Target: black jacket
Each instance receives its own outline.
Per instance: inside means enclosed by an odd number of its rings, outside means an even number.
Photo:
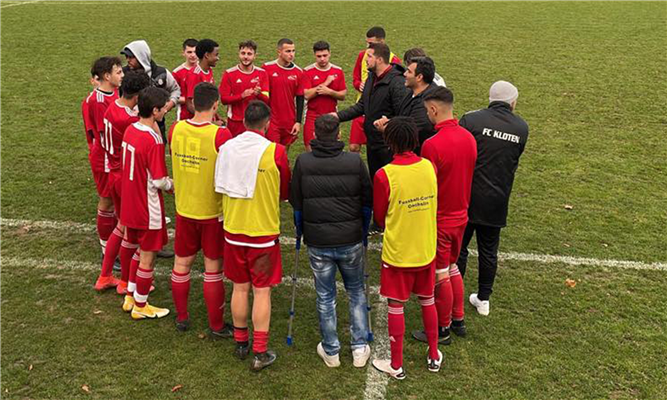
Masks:
[[[415,152],[418,156],[420,153],[421,147],[425,141],[436,133],[434,126],[430,121],[427,114],[423,99],[425,95],[440,87],[432,82],[425,90],[416,96],[413,95],[411,91],[406,95],[401,103],[398,116],[411,116],[418,128],[419,134],[419,145]]]
[[[459,124],[473,134],[477,143],[478,155],[473,177],[471,199],[469,209],[469,222],[477,224],[495,227],[505,227],[510,195],[519,159],[525,148],[529,132],[528,124],[520,117],[514,114],[507,103],[501,102],[492,102],[488,108],[467,113],[460,119]]]
[[[405,85],[405,79],[403,75],[405,71],[404,67],[398,64],[392,64],[392,69],[378,81],[376,75],[372,72],[370,72],[360,99],[357,103],[345,110],[339,111],[338,115],[341,122],[348,121],[365,114],[364,131],[367,137],[367,144],[370,149],[384,148],[386,145],[381,133],[374,127],[373,122],[383,116],[390,118],[399,115],[400,106],[405,97],[410,91]]]
[[[362,207],[372,208],[372,192],[371,183],[367,167],[358,154],[343,152],[344,142],[321,142],[315,139],[311,141],[312,152],[299,155],[296,160],[290,187],[290,202],[295,211],[303,211],[303,232],[305,245],[317,247],[338,247],[356,244],[362,241],[363,218]]]

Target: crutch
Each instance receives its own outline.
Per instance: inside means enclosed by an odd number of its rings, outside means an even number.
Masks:
[[[370,291],[367,252],[368,245],[367,241],[364,243],[363,256],[364,279],[365,285],[365,294],[367,302],[367,312],[368,326],[369,328],[367,341],[372,343],[374,338],[372,328],[371,308]]]
[[[296,240],[295,251],[295,262],[293,270],[292,279],[292,291],[291,304],[289,314],[289,319],[287,341],[287,345],[290,346],[293,344],[292,330],[293,326],[293,322],[295,314],[295,299],[296,293],[297,273],[297,269],[299,262],[299,255],[301,244],[301,236],[297,236]]]

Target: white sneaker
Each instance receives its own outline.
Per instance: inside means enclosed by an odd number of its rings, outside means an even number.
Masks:
[[[438,351],[438,358],[437,360],[431,359],[427,354],[427,366],[429,371],[432,372],[439,372],[441,366],[444,359],[444,357],[443,353],[439,350]]]
[[[488,316],[489,312],[490,304],[488,300],[483,301],[478,299],[477,294],[478,293],[472,293],[469,298],[470,303],[475,307],[480,315],[484,316]]]
[[[363,347],[352,350],[353,361],[353,365],[358,368],[362,368],[366,366],[367,362],[370,357],[371,353],[371,349],[368,344]]]
[[[327,355],[325,351],[324,350],[322,343],[320,342],[317,346],[317,351],[318,355],[322,358],[326,365],[331,368],[337,367],[341,366],[340,365],[339,355],[337,354],[333,356]]]
[[[372,362],[373,367],[380,371],[385,373],[389,375],[389,376],[398,380],[403,380],[406,376],[404,369],[402,367],[397,370],[393,369],[391,365],[391,360],[382,360],[374,359]]]

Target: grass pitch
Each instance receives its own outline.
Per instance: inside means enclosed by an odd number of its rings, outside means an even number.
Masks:
[[[508,226],[502,233],[501,251],[654,262],[666,261],[667,148],[664,144],[667,96],[666,3],[429,2],[147,3],[45,2],[13,6],[19,2],[2,2],[2,218],[62,222],[55,229],[29,225],[2,225],[2,373],[0,393],[3,398],[220,398],[361,399],[374,375],[352,367],[349,349],[343,346],[341,368],[328,370],[314,352],[319,336],[312,288],[299,287],[294,348],[285,346],[290,287],[282,284],[275,292],[271,343],[279,355],[277,364],[257,375],[231,356],[232,343],[199,338],[206,326],[200,279],[194,279],[190,302],[194,327],[187,334],[177,334],[170,319],[134,322],[120,311],[120,298],[112,293],[98,294],[91,289],[100,264],[95,234],[79,224],[94,224],[96,199],[81,125],[80,102],[88,92],[89,64],[99,55],[116,54],[128,41],[146,38],[158,63],[173,68],[180,63],[180,46],[185,37],[211,37],[221,44],[221,58],[215,76],[236,63],[236,43],[250,37],[259,43],[258,62],[274,59],[274,43],[282,36],[296,40],[298,66],[312,64],[311,44],[323,38],[332,44],[332,62],[344,68],[351,93],[341,107],[353,104],[352,67],[367,28],[378,23],[387,29],[389,46],[400,56],[410,47],[423,46],[456,96],[456,114],[486,106],[489,85],[500,78],[514,82],[521,92],[517,111],[530,123],[531,135],[517,175]],[[660,295],[667,285],[666,272],[506,260],[500,264],[491,316],[482,319],[466,308],[470,336],[444,348],[445,366],[438,375],[425,371],[425,347],[406,339],[407,381],[391,383],[372,398],[413,399],[444,397],[459,399],[664,398],[667,387],[667,308]],[[169,262],[159,261],[155,304],[172,307],[168,280]],[[348,343],[346,300],[339,295],[340,342]],[[411,303],[406,310],[407,332],[420,326],[418,305]],[[283,205],[284,236],[293,235],[289,205]],[[284,274],[291,273],[294,252],[283,246]],[[474,289],[476,280],[474,261],[465,284]],[[299,276],[311,277],[302,253]],[[301,143],[289,151],[292,161],[302,149]],[[372,266],[378,266],[378,252],[370,252]],[[387,328],[376,318],[376,334]],[[564,285],[565,279],[577,280],[574,289]],[[169,214],[173,216],[173,199],[168,199]],[[376,311],[382,302],[373,295]],[[376,269],[371,283],[378,284]]]

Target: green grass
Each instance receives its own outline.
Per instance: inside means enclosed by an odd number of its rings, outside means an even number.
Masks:
[[[259,62],[272,59],[276,39],[290,36],[297,44],[297,63],[303,67],[313,62],[309,48],[316,40],[327,39],[333,48],[332,62],[344,68],[352,94],[352,67],[367,28],[377,23],[387,27],[389,45],[400,57],[410,46],[424,47],[456,95],[456,115],[485,106],[490,84],[497,79],[511,80],[520,90],[518,113],[528,121],[532,132],[516,178],[508,226],[503,232],[500,250],[652,262],[666,261],[667,147],[663,141],[667,120],[667,53],[665,49],[667,3],[579,2],[362,3],[356,2],[89,4],[43,2],[2,9],[2,177],[2,218],[94,223],[96,200],[80,118],[80,102],[87,93],[89,64],[99,55],[116,54],[126,43],[142,37],[148,41],[158,63],[172,68],[180,63],[180,43],[187,37],[214,37],[222,46],[217,75],[236,62],[236,43],[249,37],[259,42]],[[194,329],[183,336],[174,331],[171,319],[134,323],[120,311],[117,295],[93,293],[94,267],[82,270],[67,268],[70,261],[92,266],[100,261],[94,235],[87,232],[2,226],[2,396],[6,398],[255,398],[342,399],[363,398],[366,371],[352,368],[349,350],[343,350],[343,366],[336,370],[327,369],[313,351],[319,339],[313,290],[299,288],[295,348],[284,345],[290,288],[284,285],[276,290],[271,342],[280,355],[276,366],[256,375],[231,356],[232,344],[199,339],[205,327],[205,310],[201,298],[201,280],[194,281],[191,299]],[[425,372],[423,346],[406,341],[407,381],[389,383],[387,399],[419,399],[445,396],[460,399],[664,398],[667,381],[665,366],[667,309],[660,295],[667,285],[665,271],[639,271],[511,261],[501,264],[490,318],[482,319],[468,310],[469,337],[443,349],[446,356],[445,368],[437,375]],[[155,303],[171,307],[168,279],[169,262],[159,261]],[[348,342],[346,302],[341,296],[339,306],[341,342]],[[421,323],[415,302],[407,307],[407,332]],[[292,235],[290,207],[282,206],[284,235]],[[284,274],[291,272],[294,252],[283,246]],[[307,262],[302,254],[300,276],[310,277]],[[476,278],[474,262],[466,284],[472,289]],[[291,160],[303,149],[300,143],[289,151]],[[567,277],[578,281],[575,289],[564,286]],[[377,266],[378,253],[371,253],[371,265]],[[173,215],[173,198],[168,198],[169,215]],[[172,394],[171,387],[181,384],[184,388]],[[91,28],[96,19],[104,28]],[[352,104],[351,94],[341,107]],[[378,283],[376,267],[371,281]]]

